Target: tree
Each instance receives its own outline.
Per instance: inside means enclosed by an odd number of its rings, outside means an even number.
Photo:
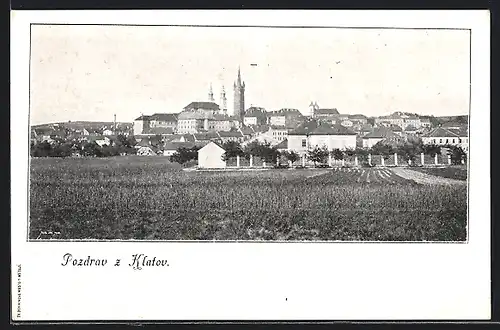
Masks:
[[[320,147],[317,146],[313,149],[308,151],[308,159],[312,161],[313,161],[315,167],[318,163],[324,163],[328,157],[329,153],[328,149],[324,146],[320,148]]]
[[[351,148],[346,148],[345,151],[344,151],[347,156],[352,156],[356,155],[356,150]]]
[[[102,152],[99,146],[94,142],[87,142],[83,144],[83,147],[82,152],[84,156],[96,157],[100,157],[102,156]]]
[[[411,160],[413,162],[418,154],[420,154],[423,150],[421,145],[407,142],[397,148],[397,153],[402,156],[404,160],[409,161]]]
[[[461,164],[462,160],[466,161],[467,157],[467,153],[459,146],[449,146],[448,153],[451,157],[452,164],[457,165]]]
[[[224,161],[226,161],[232,158],[234,158],[238,156],[244,156],[244,153],[242,148],[239,142],[235,141],[228,141],[222,144],[222,146],[225,151],[224,155],[222,156]]]
[[[43,142],[35,144],[32,149],[32,156],[35,157],[48,157],[50,156],[52,147],[51,144],[46,141],[43,141]]]
[[[266,162],[276,162],[276,161],[280,154],[276,148],[271,146],[269,142],[264,142],[254,141],[245,146],[244,152],[245,158],[249,159],[250,155],[262,158]]]
[[[56,144],[52,150],[52,155],[50,156],[57,157],[70,157],[72,153],[72,144],[69,142],[66,142],[62,143]]]
[[[374,145],[371,149],[371,153],[376,155],[380,155],[386,160],[394,153],[394,149],[391,145],[383,143],[383,141],[380,141]]]
[[[362,163],[367,163],[368,161],[368,157],[369,151],[365,149],[361,148],[356,148],[354,151],[354,153]]]
[[[177,149],[175,153],[174,154],[170,156],[170,161],[180,163],[178,164],[183,164],[193,160],[196,160],[198,156],[198,150],[201,148],[197,146],[193,146],[195,147],[189,148],[181,147]]]
[[[345,157],[344,151],[343,151],[339,149],[333,149],[331,153],[333,158],[336,160],[343,160]]]
[[[439,155],[441,154],[441,147],[437,145],[433,144],[422,145],[422,149],[424,153],[424,154],[431,155],[429,156],[434,157],[436,154]]]
[[[300,159],[300,158],[299,154],[292,150],[293,151],[284,151],[282,154],[285,158],[293,164],[294,163]]]

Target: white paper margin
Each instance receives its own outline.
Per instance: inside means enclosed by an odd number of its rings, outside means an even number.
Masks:
[[[235,11],[13,11],[11,17],[11,97],[12,293],[12,320],[323,320],[490,319],[490,147],[489,58],[490,50],[489,11]],[[29,44],[29,23],[111,24],[277,25],[369,27],[472,28],[472,107],[470,121],[470,212],[468,244],[387,244],[307,243],[303,244],[251,243],[186,243],[106,242],[80,243],[26,242],[28,150]],[[126,267],[104,269],[60,267],[62,256],[66,251],[78,256],[106,257],[111,262],[115,258],[123,258],[126,263],[134,252],[169,259],[169,268],[134,271]],[[22,264],[21,287],[21,317],[16,317],[17,301],[17,264]]]

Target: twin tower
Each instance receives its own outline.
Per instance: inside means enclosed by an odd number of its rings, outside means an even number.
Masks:
[[[245,91],[245,84],[241,78],[240,68],[238,68],[237,78],[233,85],[234,94],[233,105],[233,115],[237,117],[242,123],[244,118],[245,110],[245,101],[244,97]],[[223,113],[227,115],[227,100],[225,91],[224,86],[222,86],[220,98],[220,107]],[[214,97],[213,89],[210,83],[210,89],[208,94],[208,98],[210,102],[215,102]]]

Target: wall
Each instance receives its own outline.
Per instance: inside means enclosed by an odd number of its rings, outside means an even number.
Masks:
[[[226,168],[226,162],[221,158],[225,151],[214,143],[210,143],[198,151],[198,166],[201,168]]]
[[[134,135],[138,135],[142,134],[145,127],[144,127],[145,125],[144,124],[145,122],[141,120],[136,120],[138,121],[134,121],[133,129],[134,133]]]

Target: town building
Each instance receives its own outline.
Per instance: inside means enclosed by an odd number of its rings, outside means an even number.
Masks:
[[[177,124],[177,118],[178,114],[176,113],[156,113],[148,117],[149,123],[149,127],[154,128],[158,127],[159,128],[170,128],[174,130],[175,131]]]
[[[356,146],[356,133],[346,127],[339,125],[333,125],[313,119],[304,123],[295,129],[289,132],[287,141],[288,145],[288,150],[292,150],[300,154],[304,154],[308,151],[316,147],[321,147],[325,146],[328,150],[352,148],[353,150]]]
[[[363,125],[368,123],[368,119],[365,115],[359,114],[356,114],[352,115],[348,115],[348,120],[349,120],[355,124]]]
[[[242,81],[241,77],[240,68],[238,68],[237,80],[235,81],[233,86],[234,94],[234,99],[233,115],[239,118],[239,120],[242,124],[244,123],[245,109],[245,85],[244,81]]]
[[[275,111],[268,112],[268,124],[272,126],[280,126],[288,128],[295,128],[299,125],[304,122],[304,117],[301,112],[297,109],[289,108],[282,108],[282,109]]]
[[[449,145],[458,146],[462,148],[463,150],[468,151],[468,146],[469,142],[468,131],[466,127],[462,127],[458,129],[447,129],[442,127],[438,127],[427,133],[422,135],[422,143],[426,145],[430,145],[430,144],[442,146]]]
[[[252,106],[253,107],[248,108],[245,112],[243,124],[247,126],[252,126],[265,125],[267,122],[267,112],[264,108]]]
[[[149,130],[150,126],[150,116],[146,115],[141,115],[141,116],[135,119],[134,122],[133,129],[134,135],[140,135],[144,133],[144,131]]]
[[[373,130],[362,137],[362,142],[363,148],[371,148],[376,144],[381,141],[390,138],[399,138],[400,136],[391,130],[386,127],[382,126],[378,127],[375,127]]]

